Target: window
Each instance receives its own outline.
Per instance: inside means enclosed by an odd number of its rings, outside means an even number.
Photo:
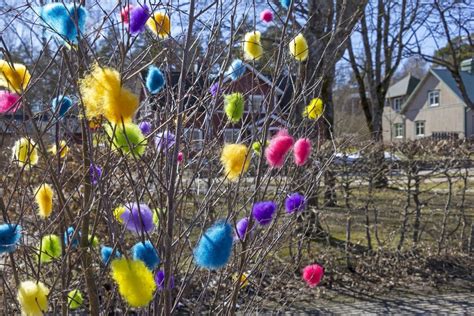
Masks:
[[[247,113],[251,112],[252,113],[257,113],[255,114],[264,113],[265,111],[264,100],[264,96],[262,95],[252,95],[248,97],[249,102],[248,106],[245,112]]]
[[[235,143],[238,139],[240,135],[240,129],[224,129],[224,135],[223,133],[224,138],[224,141],[227,143]]]
[[[416,121],[415,124],[415,132],[416,136],[424,136],[425,134],[425,122],[423,121]]]
[[[438,90],[433,90],[428,93],[428,96],[429,106],[435,107],[433,106],[439,106],[440,96],[440,94]]]
[[[392,126],[394,126],[394,130],[395,138],[402,138],[404,133],[403,132],[403,124],[401,123],[396,123]]]
[[[203,145],[203,132],[201,129],[197,128],[185,128],[184,131],[184,137],[186,144],[188,144],[194,149],[202,149]]]
[[[398,98],[394,98],[392,101],[392,109],[397,112],[400,112],[402,103],[402,100],[399,96]]]

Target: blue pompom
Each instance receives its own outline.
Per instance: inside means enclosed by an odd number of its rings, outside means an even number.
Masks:
[[[280,0],[280,2],[283,8],[288,9],[289,9],[291,2],[291,0]]]
[[[115,254],[115,258],[117,258],[121,257],[121,253],[117,250],[113,251],[113,247],[103,246],[101,248],[101,257],[102,261],[106,266],[109,262],[114,251]]]
[[[239,59],[234,59],[225,74],[227,76],[228,76],[234,81],[240,78],[245,72],[246,68],[243,62]]]
[[[134,260],[140,260],[144,262],[147,267],[151,270],[153,270],[160,265],[160,259],[157,251],[150,241],[146,240],[148,241],[136,243],[132,248],[132,254]]]
[[[163,88],[165,84],[165,80],[164,76],[160,70],[160,69],[155,66],[150,66],[148,72],[146,79],[146,86],[148,90],[149,90],[151,94],[156,94]]]
[[[40,15],[46,25],[49,27],[58,35],[63,39],[73,44],[77,44],[79,32],[84,33],[87,16],[87,12],[84,7],[73,3],[66,5],[59,3],[52,3],[46,5],[41,8]]]
[[[21,237],[21,226],[14,224],[6,223],[0,225],[0,254],[14,252],[19,241]]]
[[[228,263],[232,250],[233,239],[232,232],[232,228],[230,224],[223,222],[219,222],[207,230],[201,238],[197,246],[194,250],[194,258],[197,265],[205,269],[213,270],[221,268]]]
[[[68,246],[70,242],[73,248],[77,248],[79,245],[79,241],[81,237],[81,233],[79,232],[74,236],[75,230],[73,227],[68,227],[67,231],[64,234],[64,243],[67,247]]]
[[[52,108],[53,112],[58,113],[59,117],[63,117],[66,113],[72,106],[72,101],[69,97],[60,95],[52,100]]]

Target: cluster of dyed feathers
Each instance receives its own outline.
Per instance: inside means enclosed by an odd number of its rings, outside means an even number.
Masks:
[[[104,128],[115,150],[134,156],[143,156],[147,145],[147,135],[152,134],[152,125],[146,121],[136,125],[131,122],[139,106],[139,97],[123,85],[123,79],[117,70],[95,64],[78,84],[87,119],[92,123],[107,120],[108,124]],[[155,289],[165,289],[165,273],[159,269],[160,258],[157,250],[149,240],[137,242],[131,249],[132,258],[124,258],[115,247],[102,246],[101,255],[103,263],[111,268],[111,275],[117,284],[121,295],[133,307],[143,307],[151,302]],[[193,253],[196,264],[203,268],[212,270],[219,269],[227,264],[231,256],[234,240],[245,240],[253,221],[262,227],[271,224],[277,213],[278,206],[273,200],[254,203],[251,213],[252,218],[244,217],[237,222],[234,236],[232,225],[221,220],[204,232]],[[74,48],[86,35],[87,10],[81,5],[57,3],[52,3],[42,7],[39,14],[48,30],[68,47]],[[284,165],[288,152],[293,149],[295,165],[304,166],[311,154],[311,141],[306,138],[295,140],[286,130],[281,130],[270,141],[253,143],[252,149],[259,155],[264,151],[267,162],[272,168],[280,168]],[[0,92],[0,113],[11,113],[21,108],[21,95],[28,87],[31,76],[25,65],[0,60],[0,86],[7,89]],[[146,26],[161,39],[171,35],[171,24],[169,16],[160,12],[152,14],[146,5],[128,5],[121,10],[121,19],[131,35],[136,35],[144,31]],[[144,204],[132,204],[122,208],[117,208],[116,217],[128,230],[137,235],[151,232],[158,221],[158,213],[152,211]],[[49,288],[40,281],[24,281],[19,284],[17,297],[24,314],[40,315],[47,311]],[[248,170],[250,162],[250,150],[244,144],[226,144],[222,150],[221,159],[225,174],[230,180],[234,180]],[[13,145],[13,159],[21,168],[30,169],[39,161],[37,146],[34,141],[28,138],[21,138]],[[60,258],[62,254],[62,242],[59,236],[51,234],[42,237],[38,246],[38,260],[43,264]],[[21,238],[21,225],[9,224],[0,224],[0,254],[14,252]],[[54,192],[50,184],[44,183],[35,190],[34,195],[40,217],[44,219],[50,217],[53,211]],[[264,53],[259,30],[245,33],[242,45],[245,60],[259,60]],[[245,99],[241,93],[224,95],[224,110],[230,122],[235,123],[241,120],[244,113]],[[150,66],[145,81],[145,86],[151,95],[157,95],[166,85],[165,76],[157,66]],[[300,63],[308,58],[308,45],[303,35],[299,34],[289,42],[289,53]],[[59,95],[51,101],[51,110],[60,120],[75,104],[69,96]],[[291,214],[305,210],[306,198],[299,193],[292,193],[285,200],[286,213]],[[303,269],[303,279],[312,287],[320,283],[324,271],[321,266],[314,264]],[[155,146],[160,151],[167,151],[177,142],[175,137],[169,130],[155,135]],[[241,59],[235,59],[224,75],[234,81],[242,77],[247,67]],[[305,109],[303,116],[315,120],[323,114],[323,102],[316,98]],[[81,232],[70,226],[64,234],[64,246],[78,248]],[[82,293],[76,289],[68,292],[68,306],[73,310],[79,308],[83,302]],[[69,149],[65,141],[61,140],[58,144],[52,145],[49,151],[55,156],[65,160]],[[97,185],[102,177],[102,168],[91,163],[89,176],[92,184]],[[267,8],[259,16],[264,23],[273,22],[273,12]],[[209,91],[215,98],[222,90],[216,82]],[[95,247],[99,243],[97,238],[89,236],[89,245]],[[288,10],[291,1],[281,0],[281,5]],[[174,277],[170,275],[169,286],[174,287]],[[182,161],[183,155],[180,151],[177,160]],[[244,283],[248,284],[248,276],[245,275]]]
[[[293,137],[285,130],[280,130],[269,142],[265,144],[265,155],[268,165],[274,168],[282,168],[285,162],[288,152],[293,148],[294,160],[296,165],[301,166],[305,165],[311,153],[312,144],[308,138],[300,138],[295,142]],[[249,150],[245,144],[225,144],[222,150],[221,157],[221,162],[224,168],[224,172],[227,178],[231,180],[235,180],[241,175],[248,170],[251,158],[249,154]],[[259,142],[255,142],[252,147],[256,154],[260,156],[262,149],[262,144]]]

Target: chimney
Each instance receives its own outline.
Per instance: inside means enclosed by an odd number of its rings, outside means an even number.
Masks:
[[[471,58],[466,60],[463,60],[460,65],[460,69],[461,71],[471,73],[469,74],[474,75],[474,57]]]

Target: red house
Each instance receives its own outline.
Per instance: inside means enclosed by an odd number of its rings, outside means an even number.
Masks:
[[[208,109],[203,109],[204,113],[200,113],[196,119],[192,119],[185,124],[184,139],[185,142],[190,142],[194,151],[201,149],[203,139],[210,139],[232,143],[243,143],[250,144],[254,141],[263,139],[263,129],[266,122],[268,125],[268,138],[276,133],[279,129],[288,127],[288,115],[284,110],[287,102],[289,92],[291,98],[291,91],[285,91],[277,84],[273,83],[270,79],[248,64],[244,63],[245,68],[245,72],[241,77],[233,82],[230,77],[226,76],[221,83],[218,96],[214,97],[210,100],[211,104]],[[237,123],[231,123],[227,118],[224,111],[224,100],[223,95],[233,93],[238,92],[242,93],[246,101],[244,114],[241,120]],[[210,135],[203,135],[206,129]]]

